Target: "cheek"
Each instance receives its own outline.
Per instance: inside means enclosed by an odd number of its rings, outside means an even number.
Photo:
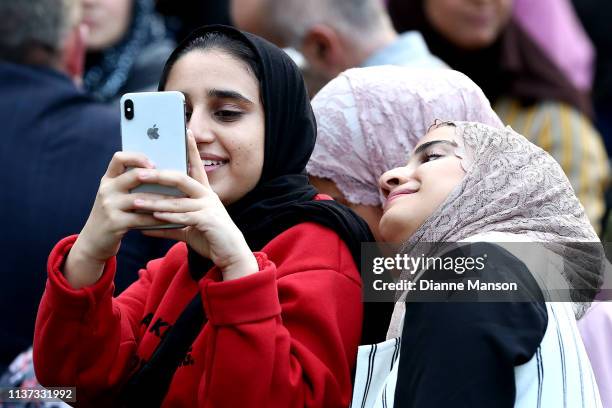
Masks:
[[[499,0],[497,18],[498,16],[498,32],[502,31],[503,29],[508,23],[512,16],[513,0]]]
[[[136,1],[130,0],[109,0],[107,6],[110,14],[119,21],[124,21],[129,19],[131,11],[132,5]]]
[[[465,176],[465,172],[462,168],[460,159],[453,158],[431,163],[432,165],[422,171],[419,175],[422,183],[422,187],[429,201],[429,205],[432,213],[441,205],[451,193],[461,182]]]
[[[236,173],[242,177],[252,185],[256,184],[260,177],[263,168],[264,156],[264,140],[263,129],[259,129],[255,126],[246,124],[236,131],[225,140],[230,140],[224,145],[230,155],[232,167]]]
[[[463,0],[425,0],[424,5],[424,12],[426,17],[435,28],[439,30],[450,30],[452,25],[454,25],[452,16],[457,13],[458,9],[460,9],[458,2]]]
[[[432,17],[435,21],[436,27],[445,29],[451,31],[456,31],[460,28],[464,28],[459,17],[463,15],[471,9],[471,0],[426,0],[425,8],[424,11],[426,16],[433,24]]]
[[[496,14],[485,22],[475,23],[473,15],[478,14],[469,0],[427,0],[425,11],[427,17],[434,28],[456,46],[469,50],[474,50],[489,46],[494,43],[507,24],[511,13],[511,0],[497,0],[492,5],[495,9]]]
[[[98,25],[90,31],[90,45],[98,49],[103,49],[112,46],[122,39],[129,29],[131,21],[132,2],[127,0],[114,0],[105,2],[101,6],[104,10],[104,18],[97,21]]]

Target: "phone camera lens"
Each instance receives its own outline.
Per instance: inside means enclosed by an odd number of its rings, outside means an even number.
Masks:
[[[134,105],[132,100],[131,99],[127,99],[124,104],[124,114],[126,119],[130,120],[134,118]]]

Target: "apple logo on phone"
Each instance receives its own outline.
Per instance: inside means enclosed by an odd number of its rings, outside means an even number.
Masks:
[[[148,129],[147,132],[147,136],[151,139],[158,139],[159,137],[158,128],[155,123],[153,127]]]

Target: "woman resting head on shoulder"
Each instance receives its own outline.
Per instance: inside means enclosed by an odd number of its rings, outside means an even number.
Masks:
[[[314,146],[316,133],[314,117],[300,71],[280,49],[257,37],[225,26],[209,26],[195,31],[169,56],[159,89],[184,93],[188,122],[189,175],[158,169],[139,153],[117,152],[102,180],[90,217],[80,234],[62,240],[50,254],[48,284],[39,309],[34,344],[35,371],[42,384],[77,386],[78,400],[109,407],[121,402],[134,406],[264,406],[268,407],[347,406],[351,392],[351,373],[361,333],[361,282],[357,264],[361,242],[373,240],[365,223],[348,209],[320,195],[309,183],[304,169]],[[124,233],[133,228],[153,227],[169,222],[187,226],[181,230],[147,230],[148,235],[182,240],[163,259],[153,260],[141,271],[140,279],[117,298],[112,297],[116,253]],[[184,198],[128,192],[143,182],[175,187],[186,193]]]
[[[479,123],[449,122],[436,124],[418,143],[406,165],[388,171],[380,179],[380,187],[386,199],[378,233],[388,242],[404,242],[402,253],[414,257],[464,258],[485,255],[484,269],[469,274],[454,270],[447,272],[454,282],[466,283],[474,278],[489,282],[518,282],[519,292],[498,292],[495,302],[477,301],[490,293],[467,294],[466,289],[424,289],[417,295],[440,294],[445,301],[414,301],[415,292],[405,291],[396,304],[388,335],[389,340],[375,347],[360,346],[353,403],[376,406],[374,401],[384,400],[389,406],[447,407],[457,400],[470,401],[470,407],[512,406],[557,406],[564,401],[570,406],[585,407],[600,406],[597,386],[576,325],[575,309],[579,316],[598,290],[604,265],[603,250],[598,239],[560,166],[546,153],[509,128],[497,129]],[[403,272],[401,279],[419,283],[444,275],[434,266],[427,269],[420,268],[415,274]],[[556,282],[566,286],[543,286],[541,274],[546,271],[558,274]],[[570,288],[571,297],[559,302],[548,301],[558,289]],[[367,371],[381,374],[368,382],[378,386],[365,388]],[[562,269],[550,269],[559,258]],[[526,241],[528,246],[511,247]],[[455,243],[449,250],[443,243]]]
[[[386,171],[403,164],[420,138],[436,120],[453,120],[476,121],[498,128],[504,127],[479,87],[465,75],[455,71],[444,69],[427,70],[394,66],[371,67],[351,69],[343,73],[326,85],[315,97],[312,102],[317,121],[318,136],[314,151],[307,167],[311,182],[319,190],[351,208],[367,221],[377,240],[381,240],[378,228],[384,199],[378,188],[378,178]]]

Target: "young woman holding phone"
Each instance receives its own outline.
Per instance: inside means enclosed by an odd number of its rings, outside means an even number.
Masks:
[[[362,241],[373,240],[366,224],[351,212],[310,187],[304,169],[314,146],[316,131],[314,118],[299,70],[280,49],[255,36],[222,26],[210,26],[197,30],[178,46],[167,62],[159,90],[181,91],[187,101],[189,176],[169,171],[159,171],[141,154],[116,153],[103,179],[90,216],[80,235],[63,239],[49,256],[49,280],[39,309],[34,342],[35,369],[41,384],[48,386],[77,386],[78,402],[95,406],[140,405],[223,407],[341,407],[350,403],[351,376],[361,332],[361,282],[356,262]],[[112,298],[116,253],[125,231],[168,223],[187,225],[182,230],[148,230],[145,234],[184,241],[174,246],[163,259],[152,260],[140,274],[140,279],[117,298]],[[127,192],[143,182],[177,187],[186,194],[185,199]]]

